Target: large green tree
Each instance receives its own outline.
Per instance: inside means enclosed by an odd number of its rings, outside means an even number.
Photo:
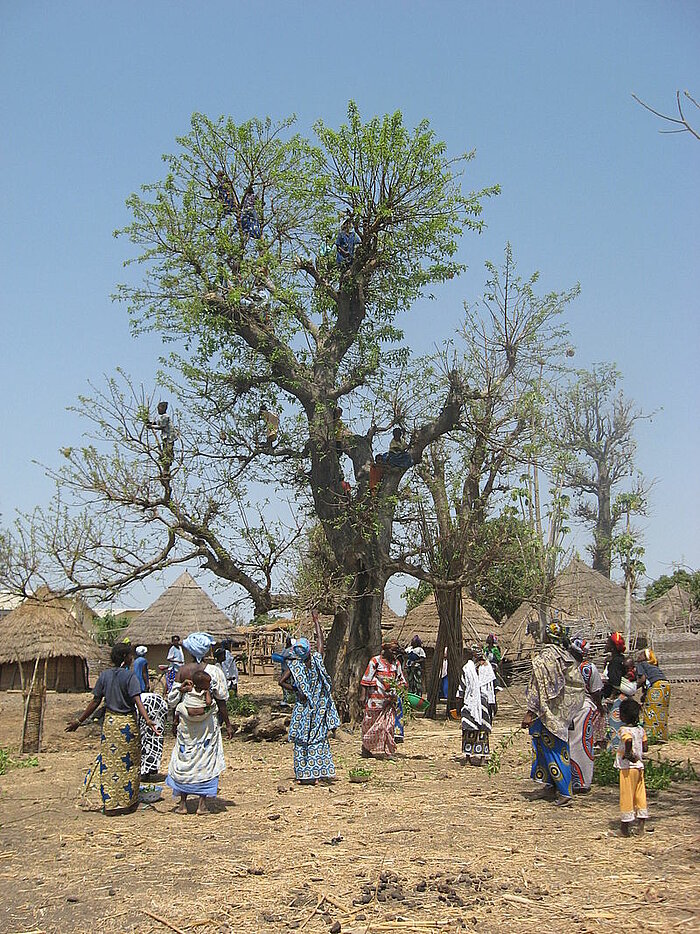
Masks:
[[[217,576],[245,587],[259,612],[277,604],[268,573],[261,580],[242,566],[226,534],[233,494],[243,495],[253,481],[306,491],[342,574],[353,580],[348,611],[338,615],[328,642],[328,660],[344,710],[351,710],[348,688],[355,686],[369,655],[380,646],[382,593],[391,569],[389,554],[397,491],[406,469],[387,470],[379,496],[368,491],[374,426],[360,425],[359,412],[373,382],[407,358],[396,321],[431,285],[457,275],[463,268],[455,257],[464,232],[481,228],[482,199],[497,190],[465,191],[461,180],[472,153],[452,157],[425,120],[411,131],[398,113],[363,121],[354,103],[348,106],[348,122],[335,130],[319,120],[310,139],[293,131],[293,122],[212,120],[196,113],[175,154],[165,157],[166,175],[129,199],[132,221],[121,233],[133,242],[141,275],[119,293],[128,304],[135,331],[154,330],[177,348],[168,361],[170,388],[179,398],[182,436],[174,445],[174,461],[150,450],[149,495],[134,482],[130,504],[109,491],[112,478],[122,490],[130,484],[122,462],[93,448],[69,453],[75,484],[119,510],[137,508],[152,537],[151,560],[141,566],[135,553],[120,584],[172,563],[181,543]],[[417,463],[426,447],[458,424],[464,391],[457,372],[450,372],[439,407],[411,430],[408,443]],[[337,266],[334,245],[339,224],[346,215],[359,241],[351,261]],[[260,436],[261,409],[280,415],[280,433],[272,442]],[[244,192],[253,197],[262,235],[252,239],[244,221]],[[210,492],[196,478],[203,458],[217,465],[218,477]],[[138,413],[132,412],[123,435],[138,434]],[[344,484],[348,464],[355,487],[350,502]]]

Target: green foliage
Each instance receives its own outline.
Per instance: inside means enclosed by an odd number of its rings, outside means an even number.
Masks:
[[[338,607],[346,604],[352,585],[352,579],[343,573],[337,562],[321,524],[316,522],[308,531],[305,540],[300,547],[293,581],[293,591],[300,605],[316,608],[319,612],[332,615]]]
[[[372,774],[372,770],[365,767],[357,766],[349,769],[349,777],[352,779],[369,779]]]
[[[227,708],[230,715],[247,717],[256,714],[259,709],[257,702],[249,695],[236,694],[230,693],[227,703]]]
[[[648,790],[658,791],[668,789],[672,782],[684,782],[699,781],[700,779],[689,760],[685,763],[675,760],[656,759],[650,758],[645,760],[645,784]],[[603,786],[616,786],[619,782],[619,771],[614,767],[615,755],[612,751],[606,749],[596,755],[594,766],[594,783]]]
[[[432,585],[426,581],[420,581],[417,586],[407,587],[403,590],[401,595],[406,601],[406,614],[422,603],[433,591]]]
[[[521,726],[512,731],[499,742],[496,746],[491,749],[490,757],[487,763],[487,773],[490,775],[496,775],[500,773],[502,765],[502,756],[505,751],[512,747],[520,733],[524,732]]]
[[[128,625],[128,620],[126,616],[116,617],[110,609],[102,616],[95,615],[93,621],[98,643],[111,646],[120,640],[121,634]]]
[[[29,768],[38,766],[38,756],[27,756],[20,758],[15,758],[4,748],[0,746],[0,775],[4,775],[9,771],[20,768]]]
[[[692,572],[680,567],[670,575],[662,575],[647,586],[644,596],[644,602],[648,604],[662,596],[676,585],[689,592],[693,606],[700,607],[700,571]]]
[[[499,517],[486,520],[478,531],[478,536],[471,552],[475,564],[480,570],[471,595],[497,621],[513,613],[522,602],[538,592],[541,578],[540,561],[540,543],[535,532],[527,521],[519,517],[514,508],[506,507]]]
[[[700,742],[700,729],[691,725],[687,725],[682,727],[670,734],[670,739],[676,741],[683,743],[694,742]]]

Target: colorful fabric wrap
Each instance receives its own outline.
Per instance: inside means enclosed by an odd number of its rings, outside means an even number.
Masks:
[[[127,714],[117,713],[107,710],[103,722],[100,752],[98,758],[101,794],[105,813],[119,812],[134,807],[138,802],[140,779],[140,739],[135,714],[131,713]]]
[[[668,725],[670,698],[670,682],[659,680],[647,688],[642,709],[643,722],[648,738],[663,741],[668,741]]]
[[[527,708],[541,719],[543,726],[567,745],[569,725],[583,704],[585,691],[582,675],[573,657],[561,647],[554,645],[547,645],[539,655],[535,655],[532,660],[532,675],[526,691]]]
[[[313,652],[308,665],[298,657],[290,659],[289,668],[296,687],[306,698],[304,704],[297,699],[291,715],[288,739],[294,744],[294,768],[296,780],[310,780],[333,777],[335,770],[328,738],[329,733],[341,724],[331,693],[331,683],[320,654]]]
[[[533,748],[533,758],[531,772],[531,778],[539,783],[551,785],[562,797],[572,797],[572,783],[568,741],[563,741],[545,727],[539,718],[530,725],[529,731],[531,736]]]
[[[621,632],[614,632],[610,634],[609,638],[612,643],[619,652],[624,653],[626,648],[626,645],[624,637]]]
[[[368,751],[375,754],[393,755],[396,751],[396,744],[394,735],[395,727],[395,710],[393,705],[388,705],[384,708],[377,710],[365,709],[362,725],[362,745]]]
[[[183,783],[168,775],[164,783],[173,790],[173,796],[183,795],[197,795],[203,797],[216,797],[218,790],[219,776],[204,781],[188,783]]]

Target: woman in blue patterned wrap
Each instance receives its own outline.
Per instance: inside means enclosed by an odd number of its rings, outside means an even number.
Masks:
[[[289,661],[289,669],[280,681],[281,685],[288,681],[293,683],[297,699],[292,712],[288,738],[294,745],[294,768],[296,780],[301,784],[314,784],[318,781],[329,782],[336,776],[328,736],[341,724],[331,693],[331,683],[319,651],[312,652],[308,639],[302,638],[297,641],[293,648],[293,657]],[[318,618],[313,615],[320,647],[322,643]]]

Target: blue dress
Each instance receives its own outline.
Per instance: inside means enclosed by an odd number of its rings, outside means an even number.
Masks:
[[[296,702],[292,712],[288,738],[294,745],[294,768],[296,780],[311,780],[334,777],[335,771],[328,736],[329,732],[341,724],[331,693],[331,683],[320,654],[314,651],[311,656],[310,668],[300,659],[294,658],[289,660],[289,666],[295,685],[306,697],[306,703]]]

